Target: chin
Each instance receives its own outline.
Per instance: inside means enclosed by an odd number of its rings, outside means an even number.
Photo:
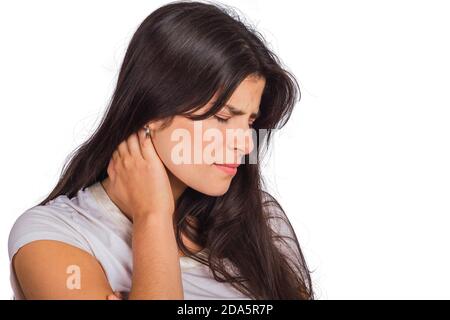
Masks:
[[[224,189],[223,191],[215,192],[209,192],[204,194],[207,194],[209,196],[213,196],[218,197],[224,195],[228,190],[228,188]]]
[[[224,195],[228,190],[230,185],[229,183],[224,183],[213,186],[210,184],[207,185],[199,188],[191,187],[197,191],[209,196],[214,196],[216,197]]]

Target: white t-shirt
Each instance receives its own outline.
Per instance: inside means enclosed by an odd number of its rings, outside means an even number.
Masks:
[[[65,195],[60,195],[46,204],[32,207],[19,216],[11,229],[8,242],[8,247],[10,263],[10,279],[14,294],[14,299],[25,299],[19,285],[11,264],[12,258],[19,248],[28,243],[37,240],[56,240],[64,242],[86,251],[95,257],[103,267],[110,285],[113,291],[129,292],[131,287],[132,267],[132,252],[131,245],[132,223],[111,200],[101,184],[97,182],[83,190],[81,188],[74,197],[70,199]],[[200,299],[251,299],[227,283],[222,283],[215,280],[209,268],[191,258],[182,256],[180,260],[180,265],[185,300]],[[203,249],[202,254],[207,251]]]

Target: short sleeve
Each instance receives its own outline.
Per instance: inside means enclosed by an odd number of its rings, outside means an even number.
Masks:
[[[53,207],[49,205],[39,205],[27,210],[17,218],[11,229],[8,240],[8,250],[10,262],[18,250],[26,244],[36,240],[57,240],[74,246],[93,254],[89,244],[80,232],[76,224],[73,214],[69,207]]]

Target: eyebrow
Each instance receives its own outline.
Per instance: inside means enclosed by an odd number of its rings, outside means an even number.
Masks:
[[[225,106],[232,115],[245,115],[245,112],[231,105],[227,104]],[[261,113],[259,109],[257,113],[251,113],[250,117],[251,119],[255,119],[259,117]]]

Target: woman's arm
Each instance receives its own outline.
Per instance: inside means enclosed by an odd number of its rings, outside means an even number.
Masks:
[[[171,215],[165,214],[148,214],[133,223],[133,234],[132,238],[133,256],[133,265],[132,288],[130,293],[128,299],[175,299],[180,300],[184,299],[178,251]]]
[[[106,300],[108,295],[112,294],[113,291],[99,262],[89,253],[81,249],[63,242],[52,240],[37,240],[29,243],[20,248],[13,258],[13,268],[18,282],[26,299],[38,300],[43,299],[66,300],[75,299]]]
[[[104,271],[97,259],[86,251],[60,241],[50,240],[39,240],[28,243],[19,249],[13,259],[13,267],[19,284],[26,299],[39,300],[43,299],[56,300],[60,299],[65,300],[75,299],[104,300],[109,296],[113,295],[113,291],[108,281]],[[184,299],[183,294],[178,254],[172,222],[168,215],[153,214],[133,225],[133,266],[132,287],[127,299]]]
[[[146,136],[145,131],[141,129],[136,133],[132,134],[125,140],[121,142],[113,154],[107,169],[108,175],[104,185],[109,197],[133,223],[132,238],[133,264],[132,287],[128,299],[184,299],[178,250],[173,223],[173,215],[175,208],[175,202],[167,172],[153,145],[151,137]]]

